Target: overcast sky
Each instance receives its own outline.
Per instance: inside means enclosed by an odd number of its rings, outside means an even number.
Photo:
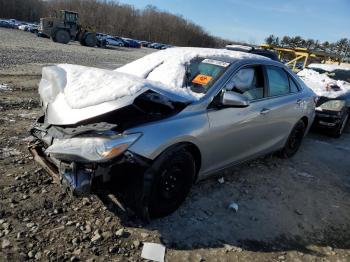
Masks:
[[[233,40],[239,40],[258,44],[263,42],[266,37],[271,34],[279,36],[287,35],[294,36],[299,35],[305,38],[311,38],[323,41],[336,41],[343,37],[350,38],[350,0],[238,0],[129,0],[120,0],[119,2],[133,5],[138,8],[142,8],[148,5],[153,5],[162,10],[168,11],[175,14],[179,14],[188,19],[200,25],[211,34]]]

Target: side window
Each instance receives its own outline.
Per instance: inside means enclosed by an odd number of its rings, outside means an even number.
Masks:
[[[239,70],[229,81],[224,88],[225,90],[230,91],[236,92],[243,95],[252,100],[260,99],[264,97],[264,80],[262,71],[262,67],[248,67]]]
[[[289,88],[289,80],[286,72],[282,69],[278,67],[269,66],[266,68],[269,86],[269,93],[268,91],[269,96],[275,96],[284,95],[290,93]]]
[[[299,88],[296,84],[294,80],[293,81],[292,77],[289,77],[290,89],[291,93],[295,93],[299,92]]]

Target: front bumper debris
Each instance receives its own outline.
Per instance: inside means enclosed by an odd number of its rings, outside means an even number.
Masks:
[[[34,145],[30,145],[28,149],[34,158],[35,161],[52,177],[55,183],[59,183],[60,182],[60,178],[58,170],[58,168],[53,164],[47,160],[41,149],[42,148],[35,144]]]
[[[51,145],[55,139],[63,139],[93,132],[104,132],[115,129],[116,125],[104,123],[93,124],[70,128],[66,127],[54,126],[43,123],[43,117],[41,117],[29,132],[36,139],[30,144],[28,149],[33,156],[35,161],[52,177],[54,182],[61,185],[66,190],[73,195],[80,196],[87,195],[92,193],[101,196],[118,193],[126,204],[140,216],[146,220],[149,220],[147,200],[149,196],[153,178],[153,174],[151,166],[153,161],[127,150],[122,154],[107,162],[101,163],[92,162],[84,163],[76,161],[68,162],[54,158],[44,150]],[[114,203],[119,202],[112,198],[108,197]]]
[[[77,196],[86,195],[91,192],[91,187],[93,175],[93,170],[86,168],[78,168],[75,163],[67,164],[60,162],[59,167],[52,162],[54,161],[50,161],[49,157],[43,153],[42,148],[39,144],[33,144],[29,146],[29,151],[33,156],[35,161],[52,177],[54,182],[60,184],[68,191]]]

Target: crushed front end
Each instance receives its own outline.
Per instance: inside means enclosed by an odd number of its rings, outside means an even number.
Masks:
[[[147,160],[127,150],[130,145],[136,141],[142,134],[129,134],[127,135],[119,133],[115,124],[103,123],[88,124],[75,127],[63,127],[45,124],[43,116],[34,125],[30,132],[36,139],[29,145],[29,149],[34,158],[55,181],[61,183],[63,187],[70,191],[75,195],[85,195],[97,190],[99,185],[108,185],[113,181],[126,175],[131,172],[137,172],[142,173],[148,166]]]

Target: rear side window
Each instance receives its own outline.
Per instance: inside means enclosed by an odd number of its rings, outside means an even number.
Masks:
[[[290,89],[291,93],[295,93],[299,92],[299,89],[295,82],[292,78],[293,77],[289,77]]]
[[[271,96],[277,96],[282,95],[289,94],[289,81],[287,73],[282,69],[278,67],[275,67],[269,66],[266,68],[267,72],[269,87],[269,91],[268,95]]]

